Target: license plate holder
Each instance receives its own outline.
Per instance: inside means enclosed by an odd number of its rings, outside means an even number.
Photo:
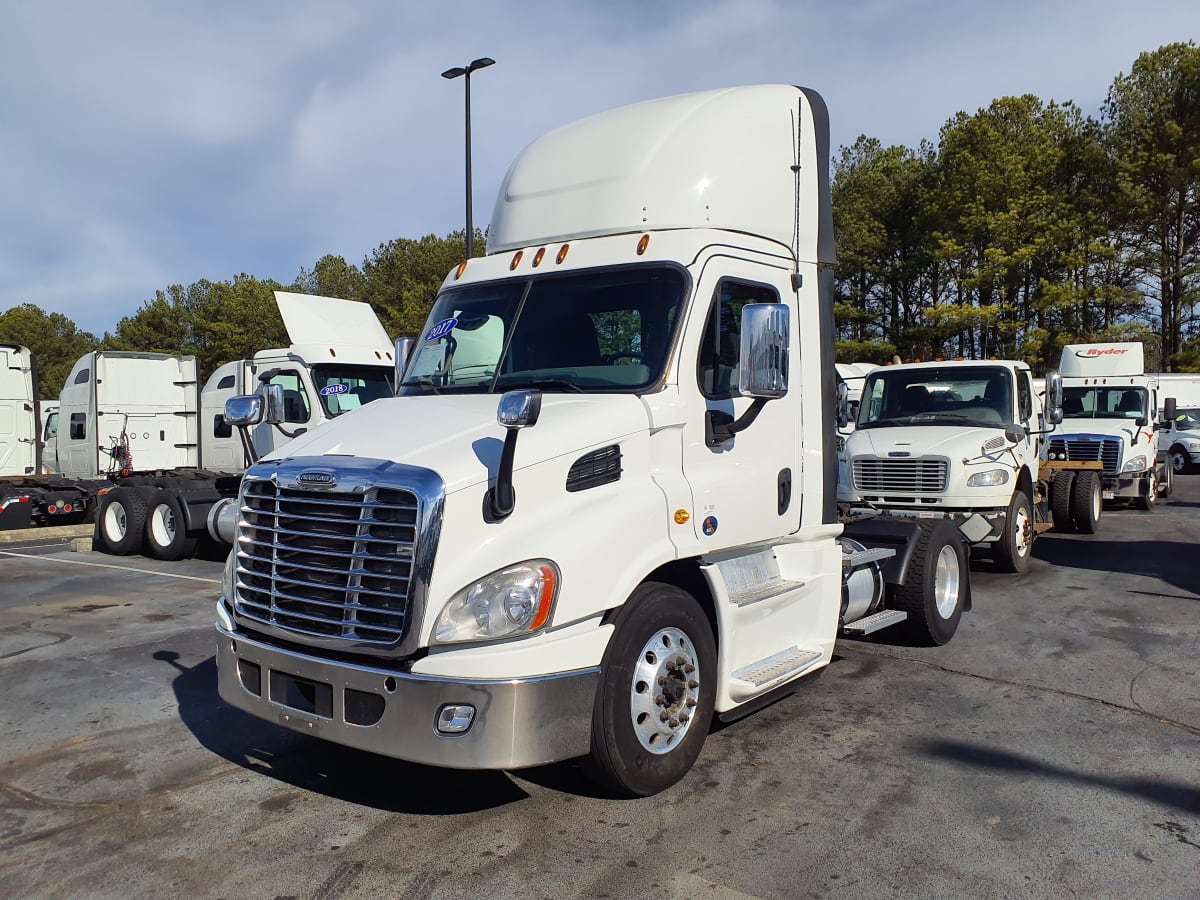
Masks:
[[[1102,499],[1106,500],[1110,500],[1115,499],[1115,491],[1111,490],[1104,490],[1102,493]]]
[[[300,712],[328,719],[333,718],[333,689],[331,685],[291,675],[272,669],[270,675],[270,701]]]

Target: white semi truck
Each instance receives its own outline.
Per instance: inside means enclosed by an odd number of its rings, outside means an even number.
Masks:
[[[523,150],[506,175],[491,218],[486,257],[466,260],[446,276],[396,396],[359,408],[260,461],[245,476],[217,613],[219,692],[233,706],[300,732],[404,760],[463,769],[513,769],[584,756],[599,781],[623,795],[650,795],[683,778],[701,750],[714,715],[734,719],[782,695],[830,662],[838,635],[902,623],[921,642],[949,641],[970,601],[965,545],[949,524],[877,516],[845,530],[836,510],[835,387],[828,123],[824,102],[811,90],[776,84],[674,96],[600,114],[549,133]],[[230,420],[247,426],[262,420],[260,397],[230,400]]]
[[[81,521],[95,514],[99,549],[121,555],[145,551],[162,559],[177,559],[192,553],[201,535],[217,536],[214,519],[224,501],[235,497],[246,462],[364,403],[393,393],[394,349],[369,304],[276,291],[276,300],[292,343],[289,347],[259,351],[253,358],[224,364],[199,391],[197,364],[192,356],[96,351],[76,362],[62,389],[54,422],[45,421],[47,467],[55,474],[11,479],[0,485],[0,494],[22,504],[0,528]],[[277,399],[279,423],[256,428],[245,442],[224,419],[224,401],[237,394],[269,390]]]
[[[969,360],[906,364],[877,368],[866,378],[856,430],[846,438],[846,476],[839,485],[839,500],[851,515],[871,514],[875,510],[922,518],[943,517],[953,522],[971,544],[987,549],[1001,571],[1022,572],[1028,569],[1034,537],[1051,526],[1093,534],[1102,512],[1099,464],[1046,461],[1046,437],[1061,418],[1057,394],[1062,389],[1057,375],[1048,376],[1050,398],[1044,403],[1035,389],[1029,366],[1021,361]]]
[[[1142,510],[1151,510],[1158,499],[1171,491],[1172,469],[1165,451],[1160,450],[1159,435],[1175,417],[1175,397],[1160,396],[1158,376],[1144,373],[1143,346],[1138,341],[1068,345],[1063,348],[1060,365],[1063,387],[1063,422],[1049,443],[1050,461],[1101,461],[1103,468],[1103,500],[1126,499]]]
[[[29,350],[21,345],[0,344],[0,476],[19,476],[36,474],[41,468],[38,435],[39,407],[35,361]]]
[[[1164,416],[1159,439],[1159,450],[1166,452],[1174,475],[1182,475],[1191,471],[1200,464],[1200,373],[1165,373],[1156,375],[1160,394],[1164,400],[1168,395],[1176,400],[1176,413],[1173,418]]]

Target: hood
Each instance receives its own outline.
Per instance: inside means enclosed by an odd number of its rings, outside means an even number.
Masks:
[[[860,428],[847,438],[847,457],[875,454],[886,459],[890,453],[906,453],[913,457],[930,456],[945,456],[951,459],[972,458],[980,455],[985,445],[994,444],[987,452],[995,453],[1011,446],[1001,428],[991,428],[923,425],[925,426]]]
[[[506,430],[495,421],[500,394],[406,396],[376,400],[292,440],[263,459],[276,460],[298,457],[351,456],[385,460],[427,468],[441,475],[449,494],[486,481],[497,473]],[[535,426],[522,429],[516,446],[515,471],[649,429],[648,416],[642,401],[635,395],[605,395],[543,394],[540,416]]]

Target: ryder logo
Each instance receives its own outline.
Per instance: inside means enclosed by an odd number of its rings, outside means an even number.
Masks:
[[[1093,358],[1110,355],[1122,355],[1128,353],[1128,348],[1111,348],[1105,349],[1090,347],[1082,350],[1075,351],[1076,356],[1082,358]]]

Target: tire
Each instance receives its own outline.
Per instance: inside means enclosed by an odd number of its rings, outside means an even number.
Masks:
[[[711,726],[716,684],[716,650],[712,627],[697,600],[673,585],[649,582],[637,587],[618,617],[615,630],[605,654],[593,712],[591,748],[587,769],[590,776],[613,793],[624,796],[649,796],[670,787],[686,775],[699,755]],[[656,698],[660,678],[668,680]],[[662,722],[662,714],[672,718]]]
[[[1148,478],[1147,490],[1145,494],[1137,497],[1133,502],[1135,507],[1140,510],[1149,511],[1153,509],[1157,499],[1158,487],[1158,481],[1156,471],[1151,467]]]
[[[1070,517],[1075,530],[1084,534],[1095,534],[1102,512],[1102,489],[1101,480],[1097,472],[1084,470],[1078,473],[1074,480],[1070,498]]]
[[[101,498],[96,515],[95,542],[102,552],[122,556],[134,554],[141,550],[147,513],[147,498],[139,488],[118,487],[111,490]]]
[[[1162,467],[1163,478],[1160,496],[1164,500],[1170,497],[1173,491],[1174,474],[1172,462],[1168,459]]]
[[[1032,506],[1028,497],[1023,490],[1018,489],[1014,492],[1006,512],[1004,528],[1000,539],[993,544],[993,556],[998,570],[1013,573],[1023,573],[1028,570],[1034,537],[1034,522]]]
[[[1181,445],[1176,444],[1170,448],[1169,455],[1171,467],[1175,475],[1180,475],[1187,474],[1192,468],[1191,458],[1189,452]]]
[[[1050,495],[1053,526],[1058,532],[1069,533],[1074,531],[1075,524],[1072,508],[1073,490],[1076,479],[1076,472],[1061,470],[1056,472],[1050,486]]]
[[[890,607],[908,613],[904,626],[909,637],[915,642],[930,646],[944,645],[952,638],[958,627],[968,594],[968,564],[966,547],[957,529],[946,520],[921,522],[917,543],[909,560],[904,584],[894,587],[889,602]]]
[[[145,548],[147,555],[161,560],[174,561],[194,555],[198,542],[196,537],[188,537],[180,497],[175,492],[168,490],[157,490],[151,494],[145,526]]]

